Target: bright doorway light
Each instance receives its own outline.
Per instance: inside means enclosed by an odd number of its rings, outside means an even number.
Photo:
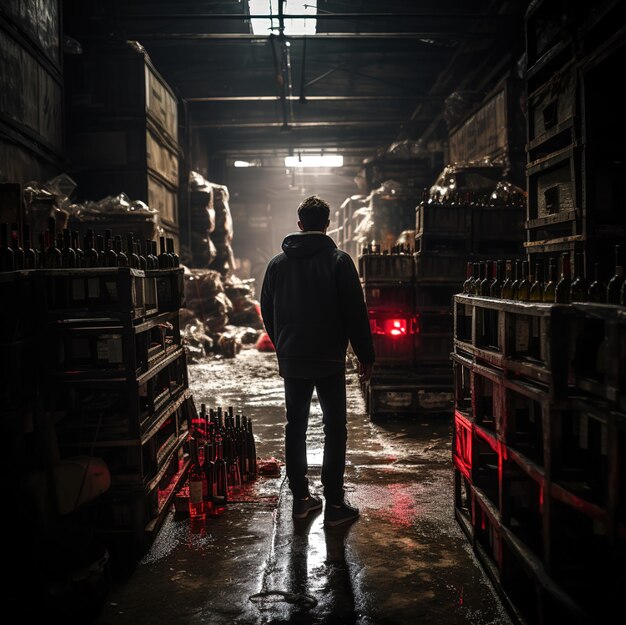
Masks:
[[[235,160],[233,164],[235,168],[245,168],[253,166],[253,164],[247,161],[239,160]]]
[[[253,34],[267,35],[272,34],[278,34],[278,0],[248,0],[249,10],[252,17],[251,22]],[[316,31],[316,19],[285,19],[284,35],[314,35]],[[317,15],[317,0],[285,0],[284,9],[284,14]],[[255,19],[253,15],[273,15],[273,19]]]
[[[289,156],[285,156],[285,166],[289,168],[310,167],[343,167],[343,156],[336,154],[303,154],[305,155]]]

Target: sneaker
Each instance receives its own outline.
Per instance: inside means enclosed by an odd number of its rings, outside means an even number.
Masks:
[[[299,499],[294,499],[293,504],[293,510],[292,517],[298,519],[304,519],[312,512],[322,508],[322,501],[318,498],[309,495],[307,497]]]
[[[324,523],[326,527],[331,527],[355,520],[359,517],[359,510],[356,508],[344,503],[338,505],[326,504]]]

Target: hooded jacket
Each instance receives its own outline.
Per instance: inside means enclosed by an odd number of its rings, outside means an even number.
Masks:
[[[375,357],[367,310],[357,271],[350,256],[337,248],[333,240],[322,232],[306,231],[289,234],[282,243],[283,252],[270,260],[267,266],[261,293],[261,309],[266,331],[276,347],[280,376],[313,379],[339,373],[345,369],[346,352],[349,341],[360,363],[374,363]]]

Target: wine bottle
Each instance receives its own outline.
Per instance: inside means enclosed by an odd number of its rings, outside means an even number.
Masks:
[[[529,261],[522,261],[522,273],[521,278],[518,284],[517,291],[517,295],[516,300],[526,302],[530,301],[530,293],[531,283],[529,277]]]
[[[118,267],[118,256],[113,247],[113,242],[112,233],[110,229],[105,229],[104,242],[105,246],[104,257],[104,261],[103,266],[108,267]]]
[[[505,267],[505,278],[502,286],[501,293],[501,297],[504,299],[512,299],[512,287],[511,289],[513,283],[512,278],[512,260],[506,260]]]
[[[215,479],[215,453],[214,446],[212,442],[205,443],[204,460],[204,469],[207,486],[207,496],[205,502],[206,513],[210,515],[215,515],[214,506],[214,499],[213,499],[216,488]]]
[[[571,273],[570,257],[568,253],[563,253],[562,258],[562,266],[561,277],[556,286],[555,291],[555,302],[565,304],[570,303]]]
[[[490,297],[497,298],[501,298],[501,293],[503,281],[504,266],[504,262],[501,260],[497,260],[495,264],[496,270],[495,278],[493,280],[490,285]]]
[[[84,250],[80,247],[80,243],[79,232],[76,230],[72,230],[72,247],[74,250],[76,257],[76,268],[82,268],[85,266],[84,257]]]
[[[147,263],[145,255],[143,254],[141,249],[141,245],[139,241],[138,241],[134,243],[135,247],[135,252],[137,255],[139,259],[139,269],[143,270],[144,272],[147,268]]]
[[[93,229],[88,229],[84,242],[84,266],[88,268],[100,267],[100,256],[95,247],[95,239]]]
[[[15,267],[14,262],[14,252],[12,248],[9,244],[9,233],[8,224],[4,223],[0,223],[0,272],[6,272],[13,271]]]
[[[492,273],[492,261],[484,261],[484,275],[479,288],[481,296],[485,297],[489,297],[489,286],[493,278]]]
[[[466,279],[463,284],[463,294],[471,294],[471,288],[473,280],[473,262],[467,262],[466,267]]]
[[[218,441],[217,444],[215,466],[215,488],[213,494],[213,500],[215,509],[218,514],[225,511],[225,507],[228,501],[228,470],[226,462],[223,455],[223,445],[222,441]]]
[[[98,267],[99,266],[103,267],[106,266],[105,255],[105,241],[104,236],[100,235],[96,235],[96,249],[98,253],[99,261]]]
[[[25,224],[23,226],[23,234],[24,256],[24,269],[36,269],[38,265],[37,253],[31,246],[30,229],[29,225]]]
[[[548,303],[555,303],[555,294],[557,278],[556,259],[550,257],[549,262],[549,267],[548,274],[549,279],[544,288],[543,298],[543,302]]]
[[[607,286],[607,297],[606,302],[610,304],[620,304],[621,300],[621,289],[624,281],[623,272],[623,265],[621,249],[621,245],[615,245],[615,272]]]
[[[38,240],[39,246],[37,253],[37,268],[40,269],[46,268],[45,267],[46,252],[48,247],[47,232],[40,232],[38,236]]]
[[[159,237],[160,247],[160,252],[157,258],[158,260],[158,269],[167,269],[173,267],[173,261],[170,255],[166,253],[165,239],[164,235]]]
[[[197,441],[192,438],[189,443],[190,455],[190,461],[188,473],[189,497],[189,514],[192,519],[205,518],[206,514],[203,493],[206,483],[206,476],[200,465],[198,454]]]
[[[10,244],[13,251],[14,261],[14,270],[20,270],[24,269],[24,251],[20,245],[19,228],[18,223],[12,223],[10,233]]]
[[[480,292],[481,284],[484,277],[484,264],[481,262],[476,263],[477,267],[477,277],[474,283],[473,288],[473,295],[479,296]]]
[[[517,300],[517,292],[519,285],[521,281],[521,261],[519,260],[515,260],[514,267],[514,278],[513,282],[511,286],[511,299]]]
[[[62,263],[64,268],[76,268],[76,255],[75,251],[72,247],[71,242],[71,233],[69,229],[65,228],[63,232]]]
[[[146,251],[145,255],[146,261],[146,269],[151,270],[155,269],[152,253],[152,241],[146,238],[145,243],[145,247]]]
[[[599,263],[595,262],[594,265],[594,281],[590,285],[587,294],[587,299],[589,302],[600,303],[605,303],[607,296],[607,289],[605,284],[599,279]]]
[[[121,235],[116,235],[114,238],[114,250],[117,255],[117,260],[118,266],[123,267],[129,267],[129,261],[128,256],[124,253],[123,248],[123,244]]]
[[[167,238],[166,240],[167,250],[168,254],[172,257],[173,267],[180,267],[180,260],[178,255],[174,249],[174,238]]]
[[[136,246],[133,233],[129,232],[126,239],[127,243],[127,255],[129,259],[129,263],[132,268],[140,269],[140,260],[136,250]]]
[[[56,223],[54,216],[53,217],[48,218],[48,247],[46,251],[45,264],[45,268],[52,269],[60,268],[63,266],[61,249],[57,246]]]
[[[252,419],[247,417],[247,449],[250,479],[255,479],[257,476],[257,459],[255,437],[254,438]]]
[[[588,285],[584,275],[584,253],[576,253],[575,257],[574,274],[570,288],[570,300],[572,303],[577,302],[585,302],[587,299]]]
[[[542,261],[538,260],[535,264],[535,279],[531,287],[530,291],[530,295],[529,302],[543,302],[543,265]]]

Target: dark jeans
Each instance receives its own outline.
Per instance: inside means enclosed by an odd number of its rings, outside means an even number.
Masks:
[[[330,376],[314,379],[285,378],[286,419],[285,438],[286,472],[294,498],[305,498],[308,494],[306,433],[313,390],[315,387],[322,410],[325,440],[321,478],[327,503],[336,504],[343,502],[344,492],[343,485],[347,437],[346,418],[346,395],[345,372]]]

